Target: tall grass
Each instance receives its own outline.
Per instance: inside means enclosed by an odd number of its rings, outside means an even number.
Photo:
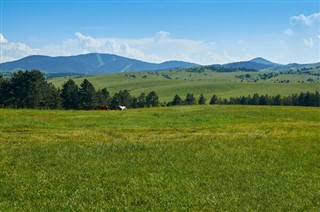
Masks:
[[[0,110],[0,210],[151,210],[155,211],[170,210],[265,210],[269,211],[290,210],[311,210],[318,211],[320,207],[320,136],[318,130],[320,126],[320,109],[299,107],[229,106],[185,106],[181,107],[138,109],[123,111],[56,111],[34,110]]]

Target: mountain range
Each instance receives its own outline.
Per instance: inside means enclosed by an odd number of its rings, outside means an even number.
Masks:
[[[192,63],[181,61],[169,61],[157,64],[158,63],[151,63],[129,58],[111,54],[105,54],[92,53],[88,54],[73,56],[65,56],[53,57],[37,55],[31,56],[26,57],[19,60],[4,63],[0,64],[0,70],[3,71],[28,70],[35,69],[47,72],[58,73],[68,73],[91,74],[100,74],[120,72],[152,71],[157,71],[170,69],[183,68],[187,68],[195,66],[199,66],[199,64]]]
[[[112,54],[107,54],[92,53],[73,56],[64,56],[52,57],[39,55],[29,56],[16,61],[1,63],[0,66],[0,71],[7,71],[9,72],[19,70],[30,70],[35,69],[52,73],[66,73],[89,74],[101,74],[121,72],[155,71],[182,68],[188,68],[197,66],[201,66],[199,64],[182,61],[168,61],[161,63],[151,63],[124,57]],[[308,64],[290,64],[286,65],[275,63],[260,57],[247,61],[243,61],[218,65],[228,68],[237,68],[254,70],[259,71],[265,70],[272,71],[282,71],[306,68],[320,68],[320,63]]]

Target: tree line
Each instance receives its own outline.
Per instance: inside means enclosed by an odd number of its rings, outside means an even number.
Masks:
[[[288,96],[275,95],[275,96],[264,95],[260,95],[260,96],[256,93],[252,96],[246,96],[248,97],[242,96],[243,97],[230,98],[227,102],[227,104],[231,104],[252,105],[274,105],[295,106],[310,106],[319,107],[320,105],[320,94],[317,90],[316,92],[302,92],[299,94],[292,94]],[[217,100],[218,102],[221,100]],[[224,101],[223,99],[222,102]]]
[[[48,83],[42,73],[36,69],[31,71],[20,71],[13,73],[12,78],[5,78],[0,75],[0,107],[5,108],[20,108],[43,109],[68,109],[91,110],[95,109],[100,105],[107,105],[111,109],[115,109],[120,105],[124,105],[128,108],[159,106],[159,98],[155,92],[153,91],[147,94],[141,93],[139,97],[132,96],[128,90],[122,90],[116,93],[111,97],[107,88],[96,90],[92,83],[85,79],[83,81],[79,86],[71,79],[64,83],[61,89],[55,87],[52,83]]]
[[[272,105],[295,106],[309,106],[320,107],[320,94],[317,90],[316,92],[302,92],[299,94],[293,94],[288,96],[274,95],[276,96],[264,95],[260,95],[256,93],[252,95],[237,97],[232,97],[228,99],[226,98],[223,99],[215,95],[212,96],[208,104],[222,104],[227,105],[225,104],[244,105]],[[202,104],[206,104],[206,98],[201,94],[197,102],[193,94],[188,94],[183,101],[179,95],[175,95],[172,101],[166,104],[167,106],[180,105],[189,105]]]
[[[198,98],[189,92],[183,100],[177,93],[169,103],[160,103],[158,96],[154,90],[147,94],[143,92],[138,97],[132,96],[128,90],[121,90],[112,96],[106,88],[96,90],[92,83],[85,79],[79,86],[71,79],[64,83],[61,89],[57,88],[52,84],[47,82],[44,76],[40,71],[33,70],[31,71],[20,71],[13,73],[12,78],[5,78],[0,75],[0,107],[5,108],[20,108],[43,109],[64,109],[87,110],[92,110],[101,105],[106,105],[111,109],[115,109],[120,105],[124,105],[128,108],[135,108],[165,106],[184,105],[206,104],[207,100],[202,93]],[[251,96],[234,97],[227,99],[222,99],[215,95],[210,99],[209,104],[230,104],[253,105],[282,105],[305,106],[320,106],[320,93],[317,91],[313,93],[308,92],[286,96],[277,95],[273,96],[255,94]]]

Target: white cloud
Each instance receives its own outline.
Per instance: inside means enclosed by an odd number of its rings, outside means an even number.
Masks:
[[[170,32],[162,31],[158,31],[160,32],[155,33],[154,39],[156,40],[154,41],[160,41],[166,39],[168,39],[170,35]]]
[[[6,40],[2,33],[0,33],[0,41],[1,45],[3,43],[8,43],[8,42],[7,38]]]
[[[313,38],[309,38],[307,39],[303,39],[304,44],[308,47],[311,48],[315,45],[314,44]]]
[[[303,59],[305,64],[307,60],[308,61],[313,62],[318,60],[319,56],[319,39],[316,37],[319,35],[320,13],[312,13],[314,14],[306,15],[302,14],[295,16],[290,17],[290,27],[283,33],[289,36],[292,36],[293,39],[287,39],[286,45],[287,53],[285,54],[291,55],[296,58],[296,61]]]
[[[290,28],[289,28],[285,30],[284,33],[285,34],[289,36],[292,36],[294,33],[292,29]]]
[[[1,46],[0,53],[1,57],[0,58],[0,63],[14,60],[19,59],[26,56],[35,54],[37,50],[35,49],[30,48],[30,47],[23,43],[8,42],[5,38],[4,41],[5,42],[1,42]]]
[[[35,54],[36,49],[33,49],[31,48],[27,45],[23,43],[17,42],[19,43],[14,42],[10,42],[4,37],[2,33],[0,33],[0,42],[1,46],[0,51],[0,63],[16,60],[29,55]]]
[[[314,13],[308,16],[303,15],[305,14],[301,14],[297,16],[294,16],[290,18],[291,22],[292,26],[293,25],[297,23],[301,23],[307,25],[312,25],[312,24],[320,21],[320,13]]]
[[[228,62],[241,61],[241,59],[237,57],[231,56],[225,49],[224,53],[224,57],[229,60],[228,61]]]
[[[151,37],[137,39],[115,38],[95,38],[78,33],[75,33],[76,39],[70,39],[65,43],[81,46],[82,50],[87,50],[84,52],[90,52],[111,53],[151,62],[162,62],[168,60],[187,60],[193,62],[204,64],[210,64],[217,61],[212,60],[212,57],[208,57],[207,52],[210,50],[209,43],[201,41],[185,39],[179,39],[170,37],[170,32],[161,31],[156,33]]]
[[[64,42],[65,49],[70,49],[71,54],[88,53],[94,52],[99,53],[106,53],[115,54],[127,57],[143,60],[158,60],[158,58],[153,55],[145,55],[144,52],[139,49],[132,46],[132,45],[128,44],[127,40],[123,39],[101,38],[94,38],[90,36],[84,35],[78,31],[75,35],[75,39],[70,39]]]

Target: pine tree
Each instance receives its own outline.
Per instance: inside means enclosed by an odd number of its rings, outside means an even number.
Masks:
[[[149,106],[155,107],[159,105],[159,98],[155,91],[151,91],[146,97],[146,105]]]
[[[255,93],[252,98],[251,104],[255,105],[259,105],[260,103],[260,98],[258,94],[256,93]]]
[[[12,92],[11,85],[10,81],[5,79],[1,79],[0,82],[0,107],[6,107],[10,106],[10,101],[12,98]]]
[[[316,106],[319,107],[320,105],[320,95],[319,91],[316,91],[313,95],[313,97],[312,106]]]
[[[171,105],[182,105],[183,103],[183,101],[180,96],[176,94],[173,99],[171,103]]]
[[[261,95],[259,101],[260,105],[269,105],[269,99],[268,95]]]
[[[218,104],[218,97],[215,95],[213,95],[210,101],[210,104]]]
[[[186,105],[192,105],[196,104],[196,100],[193,94],[188,93],[186,96],[186,97],[185,101],[184,101]]]
[[[62,102],[63,108],[68,109],[78,109],[79,101],[79,91],[78,87],[72,79],[69,79],[63,86],[61,93]]]
[[[55,88],[55,87],[53,84],[49,83],[44,90],[44,91],[46,94],[44,98],[41,102],[41,108],[52,109],[60,109],[62,106],[62,100],[60,96],[60,90]]]
[[[43,75],[40,71],[36,70],[29,71],[19,71],[14,73],[10,81],[10,88],[9,92],[11,96],[9,102],[10,102],[10,106],[20,108],[47,108],[47,105],[45,104],[46,100],[50,94],[50,91],[48,94],[47,90],[52,88],[46,81]]]
[[[122,90],[114,94],[110,103],[110,108],[112,109],[116,109],[118,106],[123,105],[121,106],[126,106],[127,108],[131,108],[132,106],[133,97],[131,96],[129,91],[127,90]]]
[[[206,104],[206,100],[204,96],[202,95],[204,94],[201,94],[198,101],[198,104],[202,105]]]
[[[143,91],[137,99],[137,101],[138,107],[142,108],[146,106],[146,96],[144,92]]]
[[[139,105],[138,98],[134,97],[132,97],[132,103],[131,104],[132,108],[139,108]]]
[[[97,99],[97,103],[100,105],[107,105],[109,104],[111,100],[110,99],[110,95],[107,89],[105,88],[101,89],[103,90],[98,90],[96,94]]]
[[[277,96],[273,96],[272,100],[272,104],[275,105],[282,105],[282,100],[280,95],[275,95]]]
[[[98,103],[95,89],[93,85],[87,79],[83,79],[85,80],[81,83],[79,90],[79,109],[87,110],[91,110],[96,108]]]

